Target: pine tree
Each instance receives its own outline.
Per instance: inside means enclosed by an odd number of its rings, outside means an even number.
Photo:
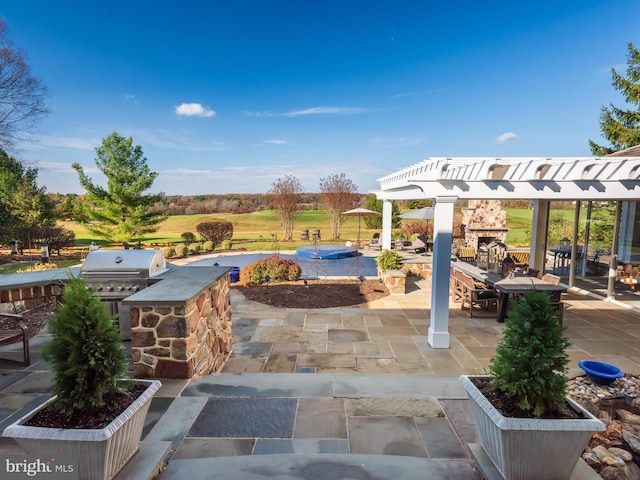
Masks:
[[[87,190],[86,201],[79,206],[80,218],[90,232],[106,240],[119,242],[137,240],[147,234],[157,231],[158,224],[165,219],[164,214],[151,210],[155,203],[161,201],[162,195],[143,195],[152,185],[158,173],[150,171],[140,145],[132,146],[132,137],[125,138],[114,132],[102,141],[102,145],[96,149],[96,166],[103,172],[107,179],[107,189],[95,184],[85,174],[82,166],[75,162],[72,167],[78,172],[81,185]]]
[[[589,143],[592,153],[597,156],[604,156],[633,146],[640,145],[640,50],[634,48],[633,44],[629,43],[628,48],[626,77],[619,75],[614,68],[611,69],[613,81],[612,85],[623,94],[627,103],[636,106],[635,110],[625,110],[610,104],[609,108],[601,106],[600,124],[602,135],[611,143],[611,147],[601,146],[590,140]]]
[[[525,294],[521,300],[515,303],[508,315],[502,339],[496,350],[496,354],[490,361],[491,385],[501,391],[517,399],[520,409],[533,410],[534,416],[541,416],[548,413],[561,411],[564,404],[568,380],[566,375],[569,358],[565,351],[570,344],[558,322],[557,312],[551,304],[549,295],[546,291],[532,290]]]
[[[49,321],[52,340],[43,349],[43,358],[51,364],[54,372],[53,391],[58,397],[55,404],[58,410],[69,417],[73,414],[88,409],[100,408],[104,403],[104,397],[107,393],[121,390],[119,380],[126,376],[128,365],[120,334],[113,317],[107,314],[104,304],[87,289],[83,281],[73,277],[65,287],[63,300],[54,318]]]

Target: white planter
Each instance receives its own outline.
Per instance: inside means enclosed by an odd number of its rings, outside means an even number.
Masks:
[[[569,479],[576,464],[584,449],[594,433],[605,430],[604,424],[594,416],[568,397],[567,401],[573,409],[583,414],[584,419],[547,419],[513,418],[505,417],[491,404],[471,381],[469,376],[464,375],[459,378],[469,396],[475,421],[479,442],[500,473],[508,480],[554,479],[558,480]]]
[[[137,451],[141,437],[147,412],[154,394],[161,386],[161,382],[156,380],[141,380],[135,379],[136,383],[148,384],[148,388],[121,414],[112,422],[103,429],[61,429],[37,427],[22,425],[39,410],[54,401],[56,397],[52,398],[7,427],[2,436],[13,438],[29,455],[45,455],[50,458],[59,455],[70,455],[79,460],[78,470],[78,479],[111,480],[124,466]]]

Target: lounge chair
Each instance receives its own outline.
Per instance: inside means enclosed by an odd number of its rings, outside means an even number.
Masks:
[[[407,250],[414,250],[415,253],[423,253],[427,251],[428,245],[428,239],[424,235],[420,235],[409,245],[404,248]]]

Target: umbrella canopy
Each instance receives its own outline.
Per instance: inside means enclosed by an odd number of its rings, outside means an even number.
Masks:
[[[350,216],[369,216],[380,215],[380,213],[378,212],[362,208],[358,208],[350,210],[341,213],[341,215]]]
[[[350,216],[358,216],[358,229],[357,244],[357,248],[361,247],[360,246],[360,217],[365,216],[371,216],[380,215],[380,213],[378,212],[362,208],[358,208],[350,210],[341,213],[341,215]]]
[[[420,209],[407,212],[398,216],[399,218],[420,219],[425,220],[429,220],[434,218],[434,207],[425,207]]]
[[[412,219],[427,220],[427,236],[429,231],[429,224],[428,220],[434,219],[434,207],[425,207],[420,209],[408,212],[397,216],[400,218],[408,219]]]

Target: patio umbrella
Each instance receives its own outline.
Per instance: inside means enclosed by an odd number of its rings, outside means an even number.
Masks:
[[[380,215],[380,213],[378,212],[362,208],[358,208],[350,210],[341,213],[341,215],[350,216],[358,216],[358,229],[357,242],[357,246],[359,249],[360,235],[360,217],[365,216],[371,216]]]
[[[428,231],[428,220],[433,219],[434,217],[434,207],[425,207],[420,209],[407,212],[398,216],[399,218],[418,219],[427,221],[427,233]]]

